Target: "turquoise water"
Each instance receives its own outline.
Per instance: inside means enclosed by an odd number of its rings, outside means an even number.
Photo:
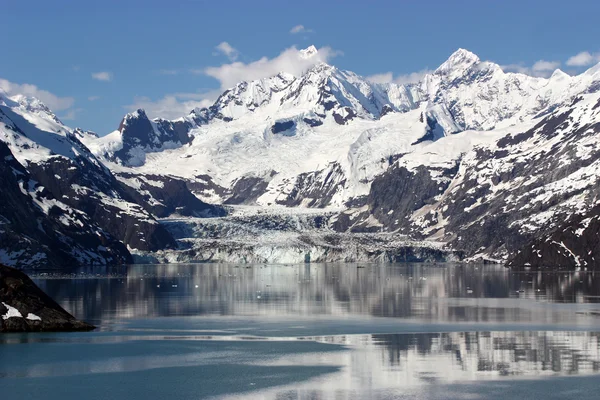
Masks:
[[[499,266],[334,264],[330,265],[231,265],[203,264],[93,268],[34,275],[37,284],[73,314],[100,327],[92,333],[8,334],[0,336],[0,394],[7,399],[167,399],[234,398],[299,399],[448,399],[562,398],[595,399],[600,385],[600,280],[593,272],[528,274],[512,273]]]

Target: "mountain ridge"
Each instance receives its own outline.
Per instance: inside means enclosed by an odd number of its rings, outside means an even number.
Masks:
[[[86,186],[95,199],[85,204],[70,200],[71,206],[87,215],[95,201],[107,203],[106,196],[128,202],[160,231],[170,216],[223,217],[227,212],[221,207],[258,207],[266,220],[281,207],[292,210],[315,209],[329,214],[318,226],[332,234],[347,233],[403,235],[409,240],[436,241],[473,259],[507,260],[519,252],[521,245],[558,230],[563,219],[591,211],[598,201],[599,174],[596,161],[600,156],[597,141],[599,114],[600,64],[574,77],[557,70],[547,79],[509,72],[460,48],[435,70],[415,84],[375,83],[355,74],[318,61],[299,76],[283,73],[253,81],[240,83],[222,93],[211,107],[192,110],[189,114],[174,120],[151,118],[141,108],[124,116],[117,130],[104,137],[64,126],[42,103],[31,99],[0,97],[4,111],[20,122],[5,120],[2,140],[6,141],[20,163],[47,188],[53,188],[57,196],[77,197],[78,190],[63,188],[52,175],[68,174],[64,167],[56,168],[65,160],[86,160],[112,183],[105,189]],[[193,246],[176,257],[206,254],[205,244],[166,230],[152,247],[138,241],[135,253],[151,255],[157,251],[166,254]],[[141,239],[152,232],[122,232],[112,227],[115,237],[130,246],[135,237]],[[284,256],[304,258],[303,251],[324,252],[302,239],[297,250]],[[306,60],[317,56],[317,49],[309,48],[298,52]],[[322,231],[305,233],[299,228],[298,235],[323,235]],[[222,246],[228,261],[236,255]],[[347,251],[328,252],[348,257]],[[243,240],[261,240],[260,235]],[[194,227],[193,235],[204,235]]]

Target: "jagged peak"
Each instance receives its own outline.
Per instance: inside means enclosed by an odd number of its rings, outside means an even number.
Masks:
[[[119,126],[118,130],[122,133],[124,129],[130,122],[134,123],[134,121],[139,120],[149,120],[144,109],[139,108],[135,111],[126,114],[123,118]]]
[[[317,49],[314,45],[310,45],[310,46],[304,49],[299,50],[299,54],[300,58],[304,59],[308,59],[318,54],[318,50]]]
[[[308,69],[304,74],[305,75],[311,73],[318,73],[335,71],[336,69],[337,68],[324,62],[319,62]]]
[[[38,98],[33,96],[28,96],[23,94],[9,95],[5,92],[0,92],[0,103],[10,108],[14,108],[17,107],[22,110],[33,113],[41,117],[59,124],[63,125],[62,121],[58,118],[46,104]]]
[[[11,100],[17,103],[22,107],[32,111],[42,111],[47,113],[52,114],[51,110],[39,99],[35,97],[21,94],[10,96]]]
[[[454,70],[462,70],[467,69],[472,66],[480,62],[480,58],[475,54],[465,49],[460,48],[452,54],[436,71],[438,73],[447,73]]]
[[[140,108],[135,111],[128,113],[125,115],[124,119],[132,119],[143,118],[148,119],[148,118],[144,109]]]
[[[570,78],[571,76],[560,69],[556,69],[552,74],[550,78],[552,80],[556,80]]]

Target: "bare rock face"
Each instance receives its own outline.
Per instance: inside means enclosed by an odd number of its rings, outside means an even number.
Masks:
[[[573,216],[563,224],[553,231],[538,237],[527,243],[511,257],[507,264],[511,269],[521,270],[525,268],[537,269],[570,269],[574,268],[596,269],[600,268],[600,205],[597,205],[585,214]]]
[[[95,329],[94,326],[78,320],[66,311],[34,284],[32,280],[25,274],[15,269],[0,264],[0,333],[11,332],[33,332],[56,331],[87,331]]]

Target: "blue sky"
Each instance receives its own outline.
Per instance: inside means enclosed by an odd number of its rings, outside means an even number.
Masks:
[[[114,1],[39,0],[19,1],[0,0],[3,37],[0,67],[0,87],[9,92],[24,91],[42,98],[70,126],[93,130],[102,135],[116,129],[124,113],[143,105],[151,116],[175,117],[185,115],[190,107],[207,103],[234,79],[253,75],[261,65],[251,63],[264,57],[265,69],[285,65],[285,49],[306,47],[311,44],[323,49],[324,56],[331,64],[380,80],[404,81],[426,70],[434,69],[459,47],[473,51],[482,59],[496,62],[510,69],[544,76],[557,66],[569,73],[578,73],[599,60],[600,1],[481,1],[261,1]],[[237,63],[233,76],[226,64]]]

